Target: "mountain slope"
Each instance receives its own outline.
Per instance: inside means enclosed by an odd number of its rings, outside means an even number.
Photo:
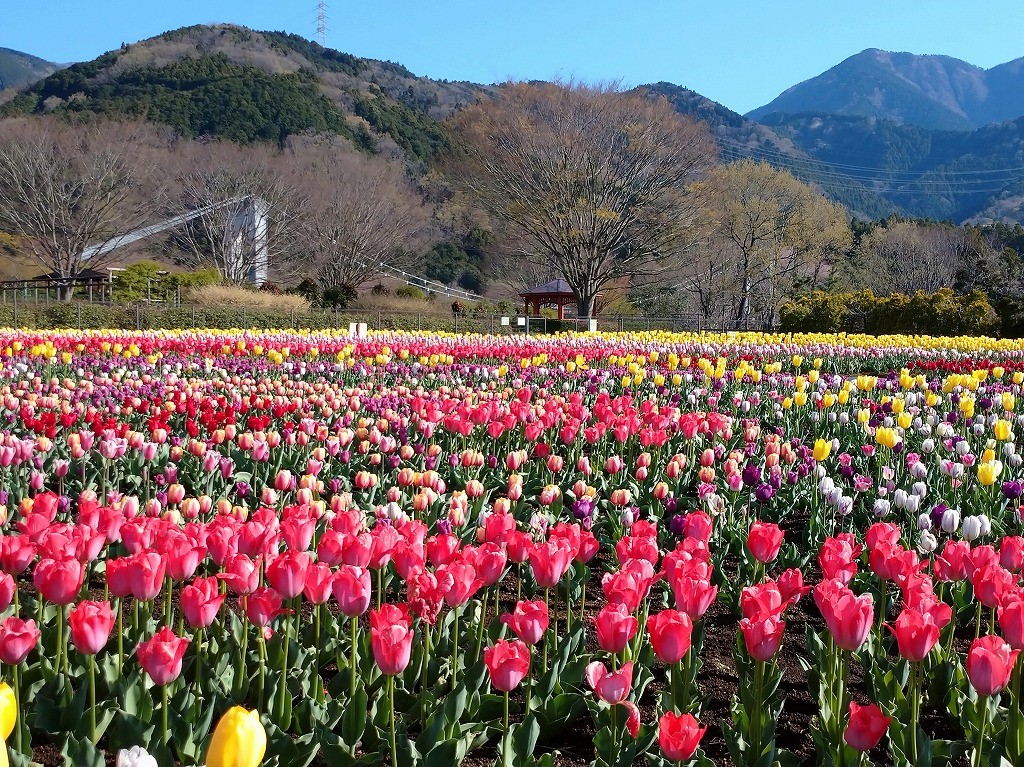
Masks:
[[[992,122],[1000,122],[1024,115],[1024,58],[986,70],[952,57],[889,52],[876,49],[868,49],[847,59],[824,73],[790,88],[768,104],[752,111],[746,116],[761,121],[773,115],[811,112],[885,119],[898,123],[939,130],[970,130]]]
[[[373,152],[383,138],[393,140],[412,160],[425,163],[448,142],[440,121],[455,108],[476,98],[479,88],[465,84],[437,82],[417,77],[400,65],[359,58],[325,48],[292,34],[252,31],[232,24],[184,28],[108,53],[91,62],[75,64],[29,87],[1,108],[0,114],[82,113],[146,119],[169,125],[186,137],[210,135],[241,142],[266,141],[283,142],[289,135],[310,131],[336,133]]]
[[[906,213],[900,207],[857,180],[836,177],[831,167],[820,162],[794,140],[803,138],[799,133],[776,132],[772,128],[750,120],[693,91],[677,85],[662,82],[642,87],[652,93],[666,97],[678,112],[707,124],[718,146],[720,158],[725,162],[738,159],[749,159],[766,162],[792,172],[797,178],[820,187],[823,192],[842,204],[859,217],[870,219],[884,218],[894,213]]]
[[[868,118],[808,113],[793,115],[772,115],[765,119],[767,126],[802,149],[814,164],[806,166],[808,179],[838,188],[857,183],[913,216],[960,222],[967,219],[1024,221],[1024,206],[1018,196],[1024,193],[1024,117],[972,131],[939,131]]]
[[[10,88],[21,88],[31,84],[47,76],[60,68],[58,65],[25,53],[6,48],[0,47],[0,91]]]

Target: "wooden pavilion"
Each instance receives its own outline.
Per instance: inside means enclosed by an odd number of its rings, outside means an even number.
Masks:
[[[557,307],[559,321],[565,318],[564,308],[568,305],[576,305],[576,294],[564,279],[559,278],[532,288],[519,295],[524,299],[526,316],[540,317],[542,306],[553,305]],[[594,316],[597,314],[595,301]],[[597,298],[602,294],[598,293]]]

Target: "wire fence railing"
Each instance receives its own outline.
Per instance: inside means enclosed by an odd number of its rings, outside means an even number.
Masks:
[[[347,330],[353,325],[364,325],[367,330],[435,331],[465,333],[510,334],[545,334],[570,331],[636,332],[645,331],[693,332],[744,329],[711,322],[700,314],[679,314],[667,316],[619,315],[598,316],[594,321],[571,318],[532,317],[472,309],[461,314],[391,309],[341,309],[321,308],[277,310],[247,307],[214,306],[170,300],[118,303],[94,293],[92,301],[80,297],[70,301],[61,301],[55,296],[25,299],[23,290],[17,298],[10,289],[5,297],[0,289],[0,326],[37,329],[49,328],[92,329],[115,328],[140,330],[153,329],[225,329],[238,328]]]

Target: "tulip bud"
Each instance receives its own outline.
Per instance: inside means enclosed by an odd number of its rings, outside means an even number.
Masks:
[[[227,711],[217,724],[206,755],[206,767],[256,767],[262,762],[266,747],[266,733],[257,711],[247,711],[238,705]]]

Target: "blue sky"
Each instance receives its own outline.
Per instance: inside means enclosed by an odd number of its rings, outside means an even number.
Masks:
[[[379,2],[328,0],[328,46],[358,55],[400,62],[416,73],[436,78],[492,82],[510,79],[547,79],[558,76],[594,81],[620,80],[627,86],[662,80],[687,86],[742,113],[769,102],[785,88],[822,72],[848,56],[870,47],[917,53],[944,53],[986,67],[1024,56],[1024,3],[1020,0],[864,0],[841,2],[825,0],[618,0],[394,0]],[[87,60],[113,48],[178,27],[197,23],[232,22],[258,29],[287,30],[311,38],[315,36],[316,0],[35,0],[1,0],[0,45],[61,62]]]

